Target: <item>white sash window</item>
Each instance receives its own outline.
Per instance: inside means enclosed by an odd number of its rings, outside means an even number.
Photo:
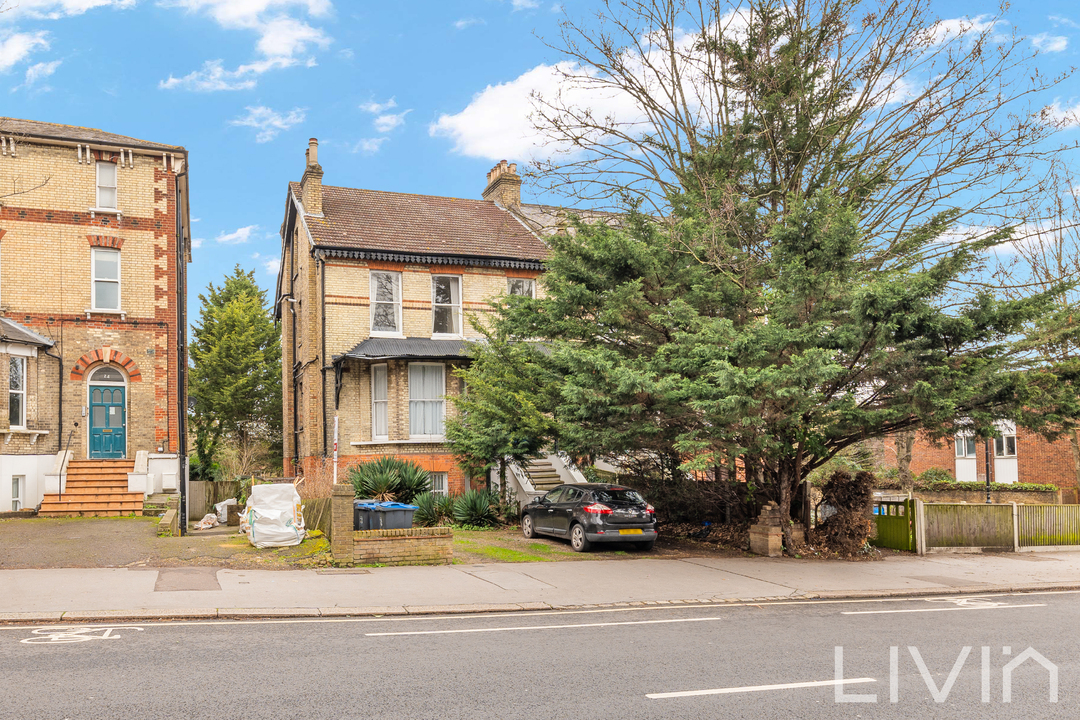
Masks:
[[[372,439],[388,439],[388,381],[387,372],[389,367],[385,364],[371,366],[372,378]]]
[[[421,363],[410,363],[409,368],[409,386],[410,438],[424,437],[433,438],[441,438],[444,433],[443,427],[445,404],[445,383],[444,368],[443,364]]]
[[[372,335],[381,334],[400,335],[402,326],[401,321],[401,273],[380,271],[371,271],[370,276],[371,322],[371,331]]]
[[[95,248],[92,252],[93,288],[93,303],[92,308],[96,310],[120,310],[120,252],[116,250]]]
[[[109,162],[97,162],[97,209],[117,209],[117,164]]]
[[[21,357],[10,357],[9,370],[9,426],[15,428],[25,428],[26,392],[26,359]]]
[[[435,275],[432,279],[433,309],[433,334],[461,336],[461,277],[455,276]]]

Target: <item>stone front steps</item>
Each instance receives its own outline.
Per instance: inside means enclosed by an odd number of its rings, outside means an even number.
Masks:
[[[550,460],[543,459],[537,459],[531,461],[525,469],[535,489],[538,491],[546,492],[554,488],[563,483],[557,471]]]
[[[62,495],[46,494],[38,513],[38,517],[65,517],[141,515],[143,510],[143,494],[139,492],[128,492],[128,473],[134,472],[134,460],[71,460],[68,465],[66,486]]]

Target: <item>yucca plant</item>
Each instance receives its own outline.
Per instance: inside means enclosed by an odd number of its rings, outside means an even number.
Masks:
[[[386,456],[374,461],[358,465],[350,468],[347,475],[349,482],[353,485],[355,496],[383,501],[396,501],[410,503],[421,493],[430,491],[430,478],[428,472],[414,463],[390,456]]]
[[[456,496],[436,496],[436,512],[438,524],[443,525],[451,525],[454,521],[454,511]]]
[[[497,524],[498,520],[494,499],[489,493],[477,490],[470,490],[453,500],[453,519],[457,524],[481,527],[489,527]]]
[[[418,526],[425,527],[437,526],[439,518],[437,512],[437,499],[430,491],[416,496],[413,501],[417,508],[413,515],[413,523]]]

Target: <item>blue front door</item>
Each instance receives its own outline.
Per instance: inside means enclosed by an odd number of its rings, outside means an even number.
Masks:
[[[126,454],[126,416],[125,387],[90,386],[90,458],[124,458]]]

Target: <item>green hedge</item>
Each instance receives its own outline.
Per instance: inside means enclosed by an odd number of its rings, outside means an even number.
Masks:
[[[933,467],[923,472],[914,480],[913,489],[924,491],[986,491],[986,482],[957,482],[951,472],[941,468]],[[1007,484],[992,482],[990,486],[991,491],[1057,492],[1058,487],[1052,484],[1022,483]],[[883,478],[879,476],[877,489],[902,489],[899,480],[895,477],[887,477]]]

